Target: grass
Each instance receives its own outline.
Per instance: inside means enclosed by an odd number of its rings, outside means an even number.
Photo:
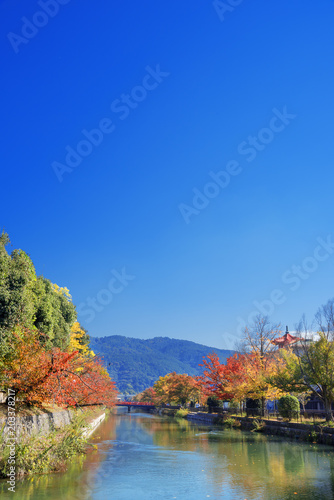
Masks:
[[[255,419],[252,423],[253,428],[252,428],[251,432],[262,432],[264,431],[265,423],[261,420]]]
[[[312,417],[306,417],[308,418],[302,417],[297,418],[299,419],[292,418],[289,422],[290,423],[301,423],[307,425],[318,425],[326,427],[334,427],[334,421],[328,422],[323,418],[319,418],[315,416],[314,418]],[[279,420],[271,415],[269,419],[267,416],[263,417],[255,416],[250,416],[247,418],[254,420],[261,418],[259,419],[264,419],[274,421],[282,421],[281,419]],[[239,412],[237,413],[231,413],[230,416],[232,418],[238,418],[247,417],[246,411],[241,413]],[[286,419],[282,420],[287,422],[289,421]]]
[[[40,435],[28,436],[23,437],[21,441],[17,443],[15,448],[16,470],[17,477],[21,477],[25,475],[40,474],[44,474],[50,472],[57,472],[66,469],[66,461],[75,455],[84,453],[86,446],[86,439],[81,435],[84,424],[83,416],[76,416],[71,424],[60,430],[56,430],[45,436]],[[8,462],[9,456],[9,447],[5,445],[5,440],[2,432],[0,438],[0,476],[5,478],[9,471],[9,466]]]
[[[231,427],[237,428],[241,427],[241,424],[239,420],[235,418],[229,417],[228,417],[221,421],[221,425],[231,428],[233,428]]]

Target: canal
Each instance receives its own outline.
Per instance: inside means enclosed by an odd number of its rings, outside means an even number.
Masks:
[[[17,483],[16,493],[8,492],[4,482],[0,483],[1,500],[13,499],[18,500],[199,500],[245,500],[334,499],[334,453],[330,447],[306,443],[298,443],[275,437],[235,430],[227,430],[194,424],[184,420],[174,420],[142,413],[127,413],[120,411],[103,422],[89,440],[95,447],[86,456],[72,462],[66,473],[37,477]]]

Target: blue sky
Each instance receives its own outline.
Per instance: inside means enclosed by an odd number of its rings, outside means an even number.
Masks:
[[[94,337],[117,334],[142,338],[164,336],[190,340],[221,348],[232,348],[242,328],[259,311],[269,312],[271,320],[293,328],[304,312],[311,319],[319,306],[333,296],[334,242],[333,215],[333,90],[334,2],[330,0],[258,1],[207,2],[198,0],[179,2],[93,2],[73,0],[7,1],[0,2],[1,53],[3,74],[1,82],[2,137],[1,160],[2,169],[0,225],[9,233],[14,248],[22,248],[32,257],[37,271],[59,285],[68,287],[80,312],[79,319]]]

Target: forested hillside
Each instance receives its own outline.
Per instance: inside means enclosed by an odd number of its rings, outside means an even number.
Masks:
[[[115,381],[118,388],[121,393],[131,394],[140,392],[154,383],[159,377],[171,372],[184,373],[191,375],[199,375],[202,371],[199,365],[205,356],[214,351],[219,357],[221,362],[225,362],[227,357],[231,356],[234,351],[217,349],[189,341],[173,339],[166,337],[157,337],[145,340],[115,335],[101,338],[90,337],[90,345],[95,353],[101,355],[111,377]]]

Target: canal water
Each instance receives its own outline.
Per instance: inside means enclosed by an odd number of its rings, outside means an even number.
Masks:
[[[197,425],[184,420],[174,420],[142,413],[124,413],[109,416],[90,438],[90,442],[97,446],[84,457],[73,461],[66,473],[49,475],[18,482],[15,493],[8,492],[5,482],[0,483],[0,500],[14,499],[19,500],[200,500],[243,500],[334,499],[334,450],[330,447],[307,443],[303,444],[265,435],[235,430],[223,430],[219,428]]]

